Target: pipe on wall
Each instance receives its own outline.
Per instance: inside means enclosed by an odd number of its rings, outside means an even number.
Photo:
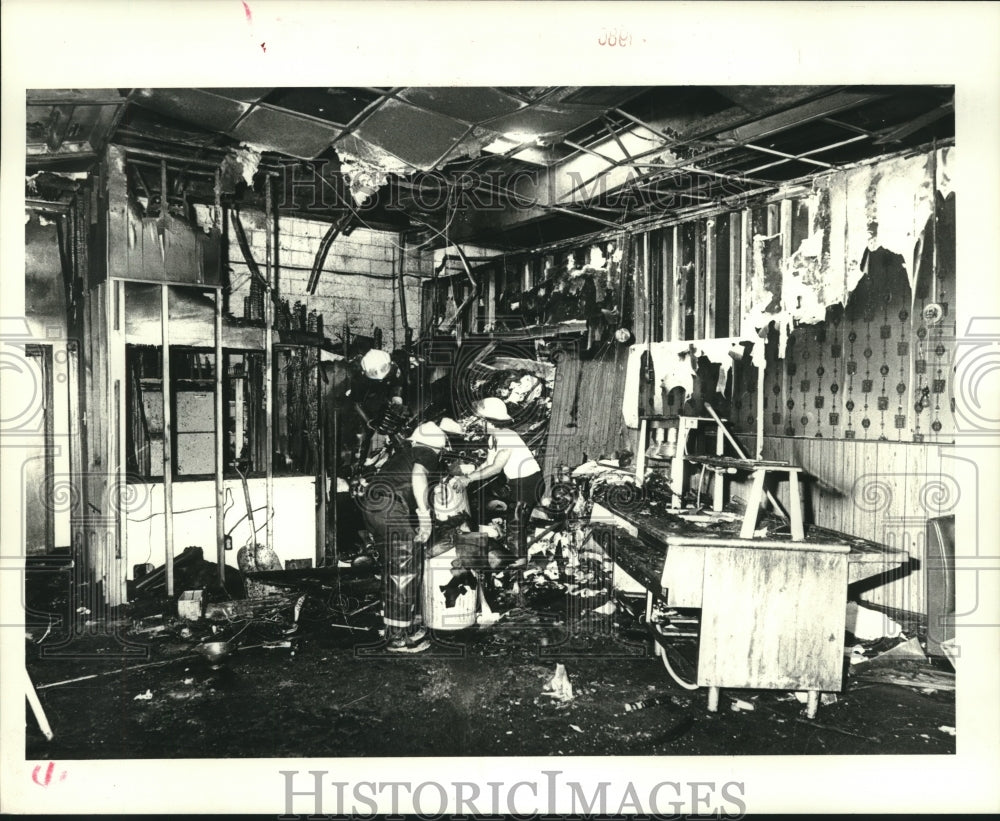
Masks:
[[[169,312],[169,286],[163,283],[160,287],[161,297],[162,392],[163,436],[164,517],[165,576],[166,582],[166,593],[168,597],[174,595],[174,585],[173,562],[174,555],[173,530],[172,441],[171,393],[170,370]]]
[[[273,542],[273,498],[274,494],[273,469],[273,334],[274,309],[272,286],[273,281],[272,258],[272,201],[271,178],[265,180],[265,275],[267,294],[264,313],[265,323],[265,359],[264,390],[265,413],[266,467],[266,502],[265,547],[271,551]]]

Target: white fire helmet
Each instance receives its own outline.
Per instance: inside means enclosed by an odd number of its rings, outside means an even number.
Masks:
[[[415,431],[410,435],[409,440],[414,444],[418,444],[433,448],[440,450],[447,448],[448,444],[448,440],[446,435],[442,429],[436,424],[432,422],[425,422],[417,427]]]
[[[501,399],[494,397],[488,397],[476,403],[474,407],[474,412],[479,417],[496,421],[510,421],[511,417],[508,412],[506,405]]]
[[[387,352],[376,349],[371,349],[362,357],[361,364],[362,370],[365,376],[374,380],[382,380],[388,375],[391,369],[392,363],[391,357]]]

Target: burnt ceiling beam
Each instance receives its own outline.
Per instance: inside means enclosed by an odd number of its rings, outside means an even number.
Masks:
[[[743,142],[741,146],[758,152],[780,157],[784,158],[787,161],[798,161],[817,166],[826,169],[832,169],[834,165],[807,157],[805,154],[797,155],[747,142]]]
[[[685,163],[666,166],[655,164],[651,164],[645,167],[669,172],[668,176],[676,176],[683,173],[708,176],[722,180],[742,183],[746,182],[757,183],[758,181],[746,178],[747,171],[736,174],[732,174],[711,169],[698,165]],[[659,172],[654,170],[653,175]],[[726,153],[722,151],[713,153]]]
[[[766,181],[735,173],[728,173],[698,166],[707,159],[815,121],[821,120],[887,98],[883,91],[841,89],[753,120],[743,115],[732,127],[716,124],[704,130],[681,135],[673,133],[668,118],[644,120],[620,108],[611,109],[611,113],[632,123],[633,127],[590,147],[590,153],[582,151],[547,169],[537,179],[520,185],[518,191],[524,201],[532,203],[530,207],[511,206],[489,213],[490,222],[498,234],[538,220],[552,212],[552,206],[566,207],[619,191],[636,183],[636,172],[628,165],[609,166],[609,161],[622,162],[615,157],[624,148],[622,159],[637,165],[642,157],[707,143],[713,147],[692,157],[671,161],[669,155],[661,168],[655,163],[640,163],[646,169],[650,180],[662,174],[673,176],[687,173],[756,187],[752,190],[768,190]],[[473,231],[481,238],[488,229],[487,223],[473,215],[458,224],[453,235],[459,241]],[[827,170],[833,166],[806,156],[801,160]],[[660,144],[647,148],[649,134],[659,138]],[[705,195],[696,189],[691,192],[691,198]]]
[[[549,206],[548,210],[560,213],[564,213],[578,218],[588,220],[609,227],[617,229],[621,227],[621,223],[609,221],[583,212],[574,210],[563,206]]]
[[[649,149],[633,156],[633,161],[642,167],[658,169],[663,172],[668,172],[675,168],[674,164],[660,163],[644,163],[638,162],[646,157],[655,154],[662,154],[665,150],[663,144]],[[718,155],[733,150],[728,146],[701,153],[688,159],[688,163],[698,163]],[[565,194],[564,196],[570,196],[594,182],[604,171],[584,180]]]
[[[618,167],[624,164],[628,164],[626,160],[617,160],[609,157],[591,148],[579,144],[566,139],[561,142],[569,147],[593,156],[606,162],[610,168]]]
[[[863,140],[869,139],[869,135],[859,134],[857,136],[799,154],[792,157],[782,158],[774,161],[745,171],[746,174],[752,174],[773,167],[797,160],[802,160],[809,156],[825,152],[850,144]]]
[[[70,204],[65,202],[50,201],[37,198],[25,198],[25,207],[30,210],[51,212],[61,214],[70,212]]]
[[[610,118],[605,113],[602,117],[605,130],[608,132],[626,159],[634,163],[634,159],[619,137]]]
[[[214,172],[208,169],[191,168],[181,165],[179,165],[168,162],[167,167],[169,171],[179,174],[185,173],[199,176],[214,179]],[[128,162],[130,167],[140,166],[143,167],[159,169],[162,164],[148,160],[141,160],[133,159]]]
[[[833,116],[869,103],[885,99],[888,94],[877,92],[840,91],[772,115],[766,116],[715,135],[717,139],[741,145],[750,141],[756,141],[807,123]]]
[[[176,162],[215,170],[218,166],[222,158],[218,160],[199,159],[191,157],[187,157],[176,153],[155,150],[125,145],[121,145],[127,155],[132,155]]]
[[[901,141],[912,134],[946,116],[953,111],[955,101],[951,100],[914,118],[906,123],[894,127],[882,133],[874,140],[875,145],[882,145]]]
[[[850,123],[845,122],[839,119],[831,117],[824,117],[819,121],[828,124],[869,137],[876,136],[875,132]]]

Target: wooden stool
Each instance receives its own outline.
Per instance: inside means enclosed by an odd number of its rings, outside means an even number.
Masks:
[[[789,483],[789,511],[791,536],[794,541],[804,541],[804,529],[799,481],[799,474],[802,469],[796,466],[767,463],[758,465],[753,468],[752,484],[740,535],[740,539],[750,539],[754,537],[759,511],[765,495],[765,483],[768,472],[788,473]]]

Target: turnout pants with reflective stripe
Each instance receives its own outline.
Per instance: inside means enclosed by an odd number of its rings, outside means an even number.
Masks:
[[[423,569],[424,545],[414,542],[415,532],[408,512],[402,503],[394,502],[388,510],[376,512],[366,510],[364,514],[367,528],[372,535],[383,562],[383,595],[384,619],[387,627],[407,627],[415,624],[420,602]]]

